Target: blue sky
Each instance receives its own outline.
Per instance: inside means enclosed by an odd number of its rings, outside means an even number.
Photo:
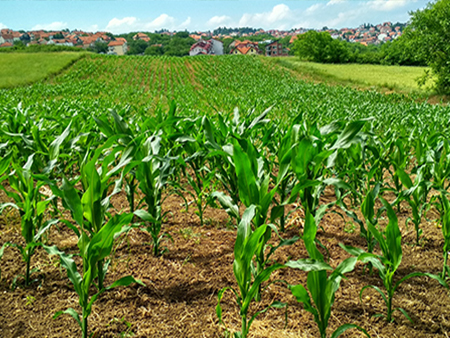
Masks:
[[[22,29],[27,30],[39,29],[54,30],[67,28],[91,31],[105,30],[116,34],[134,31],[152,31],[160,29],[198,31],[212,30],[218,27],[242,27],[246,26],[266,29],[321,28],[325,26],[332,28],[356,27],[363,23],[379,24],[386,21],[397,22],[406,22],[409,18],[409,12],[424,8],[429,1],[417,0],[369,0],[365,1],[349,0],[286,0],[282,1],[262,0],[224,0],[187,0],[183,1],[175,0],[152,1],[146,0],[99,0],[95,1],[77,0],[32,1],[18,0],[0,0],[0,28]]]

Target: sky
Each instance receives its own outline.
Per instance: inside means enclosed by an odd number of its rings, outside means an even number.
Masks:
[[[221,27],[251,27],[255,28],[289,30],[293,28],[305,28],[320,29],[324,27],[335,28],[355,28],[364,23],[377,24],[389,21],[393,23],[409,21],[410,12],[425,8],[428,2],[423,0],[368,0],[364,1],[350,0],[286,0],[282,1],[262,0],[158,0],[98,0],[94,1],[84,0],[0,0],[0,28],[8,28],[16,30],[59,30],[67,28],[71,30],[80,29],[87,31],[107,31],[116,34],[138,31],[153,31],[163,29],[174,31],[206,31]]]

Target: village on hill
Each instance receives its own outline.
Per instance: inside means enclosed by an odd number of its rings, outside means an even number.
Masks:
[[[168,44],[173,44],[172,49],[184,49],[178,53],[172,51],[172,55],[215,55],[230,54],[280,56],[286,56],[290,54],[290,46],[299,35],[306,33],[309,29],[293,29],[288,31],[245,28],[232,29],[228,28],[219,28],[211,32],[172,32],[164,30],[155,33],[143,32],[136,32],[128,34],[114,35],[108,32],[88,32],[77,30],[46,31],[42,30],[26,31],[16,31],[8,28],[0,30],[0,49],[9,48],[20,46],[24,48],[35,45],[44,46],[59,46],[79,48],[105,54],[121,55],[132,54],[162,55],[164,47]],[[376,25],[363,24],[356,28],[330,29],[326,27],[317,31],[328,32],[332,38],[365,45],[377,45],[394,40],[402,35],[405,24],[398,23],[394,25],[390,22],[386,22]],[[176,37],[185,39],[182,48],[170,41]]]

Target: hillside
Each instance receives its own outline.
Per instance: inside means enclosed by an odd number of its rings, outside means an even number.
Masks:
[[[59,72],[81,58],[85,53],[63,53],[0,53],[0,88],[11,88],[16,86],[27,85],[44,79]]]

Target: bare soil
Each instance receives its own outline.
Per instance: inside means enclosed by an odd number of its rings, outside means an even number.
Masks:
[[[236,232],[226,213],[219,209],[208,208],[205,215],[206,224],[201,227],[193,206],[186,212],[182,199],[171,195],[162,208],[172,211],[163,229],[173,238],[164,243],[168,250],[162,257],[152,257],[150,244],[150,235],[136,228],[117,242],[106,284],[128,274],[143,281],[146,286],[135,285],[106,292],[95,302],[89,321],[90,330],[97,337],[224,337],[225,328],[219,324],[215,312],[218,290],[228,286],[236,286],[232,269],[234,244]],[[375,315],[387,311],[379,294],[371,289],[364,291],[361,302],[358,295],[363,287],[370,283],[384,289],[377,272],[372,275],[363,272],[363,266],[358,264],[354,272],[347,274],[337,293],[330,320],[329,334],[344,323],[354,323],[366,329],[372,337],[447,337],[450,330],[449,292],[433,280],[426,278],[411,278],[400,287],[394,297],[394,307],[404,308],[413,320],[413,325],[398,311],[394,313],[395,323],[389,323]],[[81,332],[75,321],[66,314],[52,320],[54,313],[72,307],[79,312],[78,297],[57,258],[49,256],[39,248],[32,260],[32,267],[40,270],[32,276],[37,280],[25,289],[21,284],[23,279],[18,277],[15,290],[10,287],[15,277],[25,272],[25,266],[17,249],[7,248],[1,261],[0,300],[0,337],[81,337]],[[276,300],[288,303],[286,323],[284,309],[271,309],[258,317],[252,325],[250,337],[318,337],[319,333],[312,315],[305,311],[281,282],[269,286],[263,293],[263,302],[251,305],[252,314]],[[424,221],[422,225],[425,237],[420,246],[413,245],[415,234],[412,228],[406,229],[404,225],[410,211],[406,205],[402,205],[399,221],[403,235],[403,261],[398,271],[397,279],[415,271],[440,273],[442,265],[442,234],[434,221]],[[341,243],[364,248],[365,244],[358,228],[334,213],[328,213],[323,220],[317,237],[330,253],[329,262],[334,267],[349,255],[337,245]],[[17,212],[4,212],[0,217],[0,245],[7,241],[21,244],[20,221]],[[76,253],[76,235],[62,225],[51,229],[47,244],[54,244],[67,252]],[[238,329],[240,324],[238,308],[232,292],[227,292],[222,303],[225,324],[230,331]],[[307,254],[302,241],[288,247],[283,247],[276,253],[274,260],[283,263],[290,259],[306,258]],[[291,284],[306,283],[306,273],[290,269],[282,269],[273,273],[272,280],[282,279]],[[289,216],[287,232],[281,235],[288,239],[302,231],[302,213],[298,210]],[[120,195],[113,201],[118,209],[126,206],[125,195]],[[363,337],[360,332],[351,329],[343,337]],[[328,192],[323,200],[328,201],[334,197]],[[438,217],[430,212],[429,217]],[[0,200],[6,200],[3,193]]]

